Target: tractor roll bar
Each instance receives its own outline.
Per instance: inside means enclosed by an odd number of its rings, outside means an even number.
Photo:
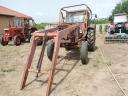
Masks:
[[[61,8],[60,12],[61,11],[63,11],[61,10],[68,12],[68,11],[64,9],[68,8],[81,6],[85,6],[89,12],[90,13],[90,17],[92,17],[92,12],[90,8],[90,7],[85,4],[81,4],[77,5],[69,6]]]

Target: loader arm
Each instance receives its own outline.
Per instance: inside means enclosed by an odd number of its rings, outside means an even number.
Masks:
[[[70,25],[70,26],[64,29],[59,31],[59,28],[58,27],[46,30],[41,31],[37,31],[33,33],[33,38],[31,47],[30,51],[26,64],[23,75],[23,78],[21,84],[21,88],[22,90],[25,86],[26,82],[29,72],[31,69],[30,69],[32,62],[33,56],[34,58],[34,53],[36,49],[36,42],[38,39],[38,38],[47,36],[49,38],[53,38],[53,41],[55,45],[54,48],[52,61],[50,73],[48,81],[48,84],[46,96],[49,96],[53,80],[54,76],[54,74],[56,66],[58,54],[61,42],[62,39],[67,38],[67,36],[70,32],[75,30],[76,29],[80,27],[80,25],[78,24],[73,24],[75,25]],[[37,69],[37,70],[34,71],[36,72],[41,71]],[[42,57],[42,59],[41,62],[43,59]]]

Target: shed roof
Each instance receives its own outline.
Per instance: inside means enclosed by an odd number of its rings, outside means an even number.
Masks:
[[[29,18],[27,19],[31,18],[33,18],[29,16],[24,14],[11,9],[7,8],[3,6],[0,6],[0,15],[4,15],[17,17],[24,18]]]

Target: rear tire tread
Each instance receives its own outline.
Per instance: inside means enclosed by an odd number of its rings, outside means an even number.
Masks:
[[[21,40],[19,36],[14,36],[13,43],[14,41],[14,45],[19,46],[21,44]],[[18,40],[19,40],[19,41],[18,42]]]
[[[89,51],[94,51],[95,49],[95,30],[93,29],[89,29],[88,32],[87,36],[88,48]]]

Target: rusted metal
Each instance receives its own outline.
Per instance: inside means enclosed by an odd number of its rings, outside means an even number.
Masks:
[[[24,71],[23,77],[21,83],[21,88],[19,89],[23,89],[25,86],[26,81],[29,73],[29,68],[30,70],[31,65],[34,55],[36,48],[36,41],[34,39],[36,38],[33,38],[31,47],[30,52],[28,56],[27,62],[25,66]]]
[[[39,72],[40,73],[43,59],[45,50],[46,44],[48,38],[47,37],[47,32],[45,32],[43,39],[42,48],[38,62],[37,67],[38,72],[37,71],[37,76],[38,78],[38,74]]]
[[[50,68],[50,72],[48,80],[48,85],[47,89],[46,96],[49,96],[50,94],[51,89],[55,71],[56,67],[58,54],[59,52],[60,46],[62,47],[69,48],[73,49],[73,48],[77,47],[77,48],[81,46],[80,43],[82,41],[87,41],[87,37],[88,31],[90,28],[88,20],[89,19],[91,18],[92,13],[90,8],[84,4],[80,4],[82,5],[78,5],[66,7],[62,8],[60,13],[61,13],[61,17],[62,19],[59,23],[59,24],[56,28],[46,29],[48,30],[37,31],[33,33],[33,38],[30,51],[25,67],[23,77],[21,84],[21,88],[22,90],[25,86],[26,82],[29,72],[30,66],[31,68],[32,59],[33,59],[36,48],[36,44],[39,38],[46,38],[48,39],[44,39],[44,42],[42,47],[42,51],[39,59],[38,64],[39,65],[37,69],[38,70],[37,73],[40,73],[41,69],[42,61],[44,64],[43,59],[46,43],[47,40],[49,41],[52,40],[54,44],[54,47],[52,59],[52,63]],[[81,10],[73,11],[66,11],[67,13],[67,15],[65,19],[63,16],[63,11],[67,10],[64,8],[67,8],[79,6],[83,6],[87,8],[85,8],[80,11]],[[71,14],[77,15],[81,14],[80,15],[82,14],[83,18],[82,21],[78,22],[68,22],[71,21],[67,19],[73,19],[71,18],[73,17],[67,16]],[[61,22],[62,21],[64,22]]]

